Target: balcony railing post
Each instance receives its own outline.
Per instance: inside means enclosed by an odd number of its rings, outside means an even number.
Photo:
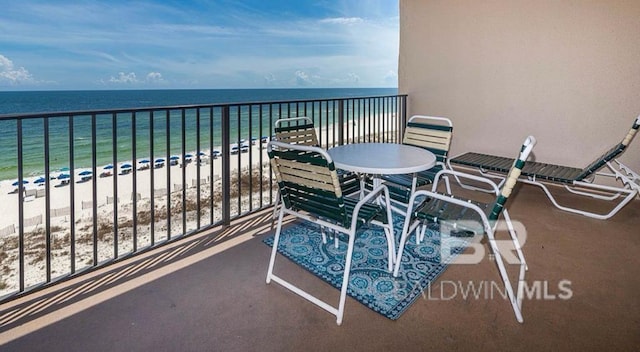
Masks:
[[[196,112],[196,156],[195,154],[196,162],[196,207],[197,211],[196,220],[197,221],[196,228],[200,229],[201,225],[201,182],[201,154],[200,156],[201,149],[200,130],[201,126],[201,109],[197,107]]]
[[[118,153],[117,155],[118,147],[117,120],[117,115],[115,112],[111,114],[112,130],[112,151],[113,155],[112,159],[113,169],[113,237],[113,249],[114,257],[118,259],[118,247],[119,243],[118,238],[118,203],[119,205],[118,196]],[[153,235],[153,231],[151,234]]]
[[[230,109],[228,105],[224,105],[222,108],[221,130],[222,144],[222,189],[222,224],[226,226],[230,225],[230,188],[231,184],[230,181],[231,177],[230,162],[230,154],[231,156],[230,147]]]
[[[344,101],[339,99],[338,104],[338,127],[337,131],[338,135],[338,145],[343,145],[344,143],[344,128],[345,124],[344,115]]]
[[[46,264],[46,282],[50,282],[52,269],[51,264],[52,238],[51,240],[50,201],[50,161],[49,118],[44,118],[44,152],[45,174],[45,218]]]
[[[19,279],[19,291],[22,292],[25,288],[25,254],[24,225],[24,196],[23,173],[23,134],[22,119],[17,119],[17,134],[18,180],[18,210],[19,232],[18,245],[19,267],[18,271]]]
[[[93,237],[93,266],[97,266],[99,262],[98,235],[98,227],[97,182],[96,168],[97,152],[97,135],[96,114],[91,114],[91,139],[92,143],[91,148],[91,173],[92,195],[92,203]],[[134,220],[135,218],[135,212],[134,214]]]
[[[69,137],[69,180],[70,184],[69,189],[70,209],[69,213],[70,239],[70,266],[72,274],[76,272],[76,237],[75,214],[75,185],[74,187],[75,178],[73,170],[75,170],[75,152],[74,148],[75,138],[74,132],[75,128],[74,115],[68,115]]]
[[[166,217],[167,235],[166,239],[167,241],[171,240],[171,175],[170,169],[171,165],[171,121],[171,112],[167,109],[165,112],[165,125],[166,147],[166,159],[169,165],[166,174],[166,187],[167,191],[166,206]]]
[[[137,123],[137,116],[135,110],[131,117],[131,122],[132,168],[132,228],[132,244],[133,252],[137,252],[138,248],[137,231],[137,205],[138,201],[137,192],[137,171],[138,167],[137,154],[137,129],[136,131]]]
[[[210,225],[214,223],[214,186],[215,182],[214,171],[214,163],[212,159],[209,165],[209,170],[211,178],[209,186],[210,195],[209,197],[210,219]],[[209,146],[210,154],[214,152],[214,108],[210,106],[209,111],[209,123],[210,121],[209,130]],[[212,155],[209,156],[213,159]]]
[[[401,125],[399,129],[398,130],[400,134],[398,135],[399,140],[402,140],[402,136],[404,135],[404,132],[407,121],[407,97],[408,96],[404,95],[400,97],[401,101],[401,117],[400,122],[401,120]]]
[[[155,170],[156,160],[154,146],[154,141],[155,137],[154,132],[155,127],[154,122],[154,111],[152,110],[148,112],[149,116],[149,151],[151,168],[150,177],[150,234],[150,245],[155,246],[155,178]],[[169,164],[170,160],[166,162]]]
[[[186,149],[186,111],[183,107],[181,110],[181,144],[182,170],[181,168],[182,182],[181,198],[182,204],[182,234],[185,234],[187,231],[187,216],[186,212],[187,204],[187,195],[186,190],[187,192],[186,170],[187,164],[185,155],[187,154]]]

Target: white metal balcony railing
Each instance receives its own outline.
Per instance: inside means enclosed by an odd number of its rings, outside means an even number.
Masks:
[[[0,130],[5,141],[15,142],[15,153],[2,157],[15,161],[16,181],[11,185],[13,194],[0,228],[0,302],[134,255],[177,239],[216,226],[229,224],[231,220],[271,206],[277,193],[265,149],[276,119],[297,116],[307,116],[313,118],[322,147],[361,142],[399,142],[406,122],[406,95],[244,103],[156,107],[121,110],[81,111],[56,113],[0,115]],[[42,168],[44,177],[28,180],[25,170],[34,166]]]

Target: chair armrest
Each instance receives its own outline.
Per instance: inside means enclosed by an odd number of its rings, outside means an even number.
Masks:
[[[380,185],[374,189],[370,192],[358,202],[354,208],[353,213],[351,228],[355,228],[357,220],[357,216],[359,213],[361,208],[364,204],[368,203],[373,199],[381,194],[379,193],[384,193],[384,197],[386,204],[386,211],[388,212],[388,216],[391,216],[390,211],[391,207],[389,199],[389,193],[388,188],[384,185]]]
[[[319,147],[315,146],[310,146],[299,144],[295,145],[295,149],[298,150],[312,152],[316,152],[322,155],[327,161],[329,163],[333,162],[332,158],[327,152],[327,151]],[[270,152],[275,148],[277,150],[278,148],[287,149],[291,148],[291,144],[286,143],[277,141],[270,141],[267,146],[267,151]]]
[[[354,213],[355,213],[359,210],[362,205],[369,202],[381,192],[383,192],[386,197],[388,196],[388,189],[385,185],[381,184],[381,185],[377,187],[370,192],[363,198],[357,203],[354,209]]]
[[[428,200],[429,198],[441,200],[445,202],[452,203],[463,207],[468,208],[476,212],[480,216],[486,231],[487,229],[491,229],[491,225],[485,213],[481,208],[474,204],[463,200],[451,197],[438,193],[426,190],[418,190],[411,196],[409,206],[407,210],[408,217],[412,217],[415,200],[418,196],[426,196]]]
[[[442,175],[450,175],[454,176],[468,179],[487,184],[491,187],[495,194],[498,195],[499,193],[499,188],[496,183],[487,178],[469,174],[462,172],[454,170],[447,169],[443,169],[437,173],[434,179],[432,187],[432,192],[435,192],[437,188],[439,180]]]

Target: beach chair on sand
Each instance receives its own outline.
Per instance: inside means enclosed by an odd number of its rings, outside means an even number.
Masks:
[[[361,199],[344,197],[333,161],[327,152],[319,147],[287,144],[272,140],[266,148],[278,183],[282,200],[266,279],[267,284],[274,281],[336,316],[338,326],[342,321],[356,234],[362,225],[369,223],[384,228],[388,248],[388,269],[391,273],[395,254],[392,219],[387,188],[383,184]],[[304,221],[308,221],[347,235],[348,240],[341,291],[337,307],[330,305],[278,276],[273,273],[284,215],[291,215]],[[382,194],[386,200],[386,207],[376,201]],[[326,236],[322,240],[326,244]]]
[[[440,233],[454,236],[485,235],[497,266],[518,323],[524,321],[521,312],[525,272],[527,268],[523,253],[515,230],[505,205],[516,183],[528,157],[536,142],[535,137],[529,136],[524,142],[519,154],[510,167],[506,179],[501,188],[489,179],[456,171],[445,169],[441,171],[435,176],[432,191],[418,190],[411,197],[409,202],[407,216],[404,223],[397,256],[395,261],[394,276],[398,275],[402,262],[402,256],[408,236],[415,231],[417,242],[423,236],[427,223],[436,223],[440,225]],[[445,174],[484,183],[490,187],[496,196],[495,200],[490,203],[482,203],[448,194],[436,193],[439,181]],[[519,274],[515,293],[510,281],[498,246],[494,234],[501,214],[507,226],[510,238],[519,260]],[[447,238],[442,236],[441,241],[443,246]]]
[[[275,140],[281,142],[296,145],[301,145],[319,147],[319,143],[313,121],[308,117],[296,117],[292,118],[285,118],[276,120],[274,128]],[[344,194],[349,195],[360,191],[360,181],[357,174],[338,170],[338,177]],[[273,228],[277,213],[280,201],[279,189],[275,201],[272,219],[272,228]]]
[[[632,200],[640,191],[640,176],[635,172],[615,158],[625,151],[640,127],[640,116],[638,116],[625,138],[584,168],[580,168],[536,162],[528,162],[522,172],[520,181],[542,188],[554,206],[561,210],[603,220],[611,217]],[[477,168],[480,173],[489,176],[502,178],[501,174],[506,173],[513,159],[497,156],[471,152],[449,159],[449,167],[454,164],[466,167]],[[597,213],[561,205],[552,194],[546,184],[563,186],[571,193],[596,199],[609,201],[620,200],[608,213]],[[622,184],[618,187],[595,183],[596,176],[611,177]],[[476,187],[463,183],[458,180],[461,186],[465,188],[480,190]],[[598,172],[604,167],[608,168],[610,172]]]
[[[404,134],[402,144],[420,147],[426,149],[435,154],[437,162],[435,166],[430,169],[417,173],[415,179],[412,174],[387,175],[382,175],[381,178],[387,183],[392,199],[406,205],[409,199],[416,189],[432,183],[435,176],[441,170],[446,167],[446,161],[450,147],[452,136],[453,128],[451,120],[444,117],[440,117],[420,115],[414,115],[408,121]],[[450,192],[448,179],[444,179],[448,191]]]

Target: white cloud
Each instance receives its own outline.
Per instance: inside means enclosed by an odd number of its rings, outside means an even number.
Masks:
[[[158,72],[151,72],[147,74],[146,79],[147,82],[162,82],[165,80],[162,78],[162,74]]]
[[[146,83],[149,84],[162,84],[167,83],[160,72],[150,72],[146,75],[144,79],[139,79],[135,72],[131,72],[127,73],[123,72],[119,72],[117,77],[111,76],[107,83],[118,84],[128,84],[135,85],[139,84],[141,85]]]
[[[351,25],[361,23],[363,22],[363,19],[358,17],[339,17],[337,18],[327,18],[320,20],[320,23],[338,24],[347,25]]]
[[[51,4],[31,1],[16,2],[9,13],[0,11],[0,22],[12,29],[0,37],[0,46],[6,52],[14,45],[29,54],[20,58],[20,65],[37,69],[39,78],[57,83],[62,88],[91,88],[96,85],[131,87],[200,87],[213,88],[236,87],[292,87],[304,85],[323,87],[355,85],[365,87],[395,85],[394,78],[384,76],[388,70],[396,70],[398,53],[398,29],[397,2],[385,0],[333,0],[301,4],[301,11],[289,4],[249,5],[243,2],[220,3],[216,2],[199,2],[198,7],[188,3],[178,6],[158,2],[112,3],[91,2]],[[32,78],[28,71],[13,67],[10,76],[5,67],[0,66],[2,83],[10,79],[3,76]],[[271,16],[281,5],[286,9],[281,16]],[[42,58],[41,52],[47,52],[46,60]],[[208,13],[204,18],[196,15]],[[45,81],[33,81],[39,85]]]
[[[268,73],[264,75],[264,79],[265,85],[269,86],[272,85],[277,82],[276,76],[272,73]]]
[[[117,78],[112,76],[109,80],[109,82],[114,83],[134,84],[138,82],[135,72],[131,72],[126,74],[123,72],[119,72]]]
[[[1,54],[0,55],[0,83],[6,82],[12,85],[24,83],[33,83],[34,80],[31,74],[23,67],[15,67],[12,61],[8,58]]]
[[[297,85],[302,86],[312,85],[313,83],[309,76],[306,72],[299,70],[295,72],[295,80]]]

